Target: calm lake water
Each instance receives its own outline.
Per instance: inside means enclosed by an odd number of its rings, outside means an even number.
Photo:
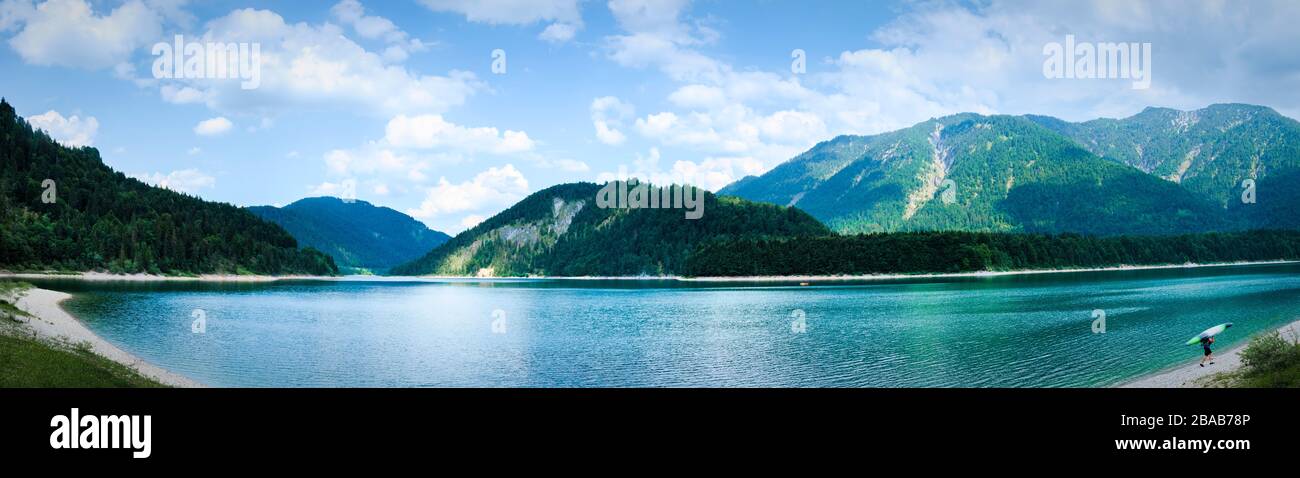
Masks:
[[[1220,351],[1245,340],[1253,333],[1300,319],[1300,265],[1271,265],[1184,269],[814,284],[753,284],[664,281],[502,280],[283,282],[264,284],[34,282],[77,295],[64,306],[103,338],[151,362],[213,386],[290,387],[439,387],[443,386],[530,387],[1024,387],[1103,386],[1199,358],[1199,348],[1182,343],[1215,323],[1236,322],[1218,343]],[[1107,333],[1092,333],[1093,310],[1105,311]],[[190,330],[196,309],[206,316],[206,333]],[[802,310],[806,332],[791,332]]]

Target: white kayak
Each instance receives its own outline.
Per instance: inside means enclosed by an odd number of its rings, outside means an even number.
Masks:
[[[1192,345],[1200,342],[1203,338],[1212,337],[1222,332],[1233,325],[1232,323],[1225,323],[1207,329],[1196,336],[1190,339],[1186,343],[1186,345]]]

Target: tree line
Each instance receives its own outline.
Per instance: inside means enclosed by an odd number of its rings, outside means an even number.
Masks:
[[[0,268],[11,270],[105,271],[115,273],[185,274],[214,273],[283,275],[288,274],[334,275],[339,271],[330,257],[312,249],[299,249],[296,240],[281,228],[230,204],[208,202],[188,195],[144,184],[104,165],[96,149],[89,147],[72,148],[63,146],[21,118],[10,104],[0,99]]]

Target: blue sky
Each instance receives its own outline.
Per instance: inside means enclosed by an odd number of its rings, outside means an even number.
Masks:
[[[713,189],[750,174],[759,174],[834,134],[875,134],[955,112],[1050,114],[1073,120],[1132,115],[1148,105],[1193,109],[1222,101],[1268,105],[1294,118],[1300,111],[1300,5],[1284,1],[1220,2],[857,2],[630,0],[346,0],[338,2],[256,2],[181,0],[0,0],[0,92],[18,111],[65,143],[95,145],[110,166],[149,182],[237,205],[285,204],[310,195],[343,195],[350,184],[358,198],[406,212],[440,230],[455,233],[548,185],[631,174],[655,180],[685,180]],[[1136,91],[1123,79],[1070,80],[1045,78],[1043,47],[1068,35],[1090,42],[1144,42],[1153,44],[1152,87]],[[257,89],[243,90],[236,79],[154,78],[152,46],[180,34],[188,38],[260,44],[262,81]],[[792,50],[806,52],[806,72],[792,72]],[[505,74],[494,74],[492,51],[505,51]]]

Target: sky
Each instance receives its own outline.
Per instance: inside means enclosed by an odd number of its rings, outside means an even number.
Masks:
[[[953,1],[425,0],[344,0],[336,2],[188,0],[0,0],[0,93],[25,117],[66,145],[96,147],[107,165],[149,183],[238,206],[283,205],[311,195],[349,196],[405,212],[437,230],[456,234],[532,193],[555,184],[636,176],[655,181],[689,182],[714,190],[745,176],[760,174],[820,142],[842,134],[877,134],[953,113],[1046,114],[1073,121],[1134,115],[1150,105],[1188,110],[1228,102],[1260,104],[1300,118],[1300,4],[1294,1]],[[1054,78],[1044,73],[1047,45],[1066,43],[1067,36],[1080,43],[1150,43],[1150,87],[1137,89],[1130,78]],[[155,69],[157,43],[171,44],[179,34],[188,42],[257,45],[258,84],[212,75],[159,75]]]

